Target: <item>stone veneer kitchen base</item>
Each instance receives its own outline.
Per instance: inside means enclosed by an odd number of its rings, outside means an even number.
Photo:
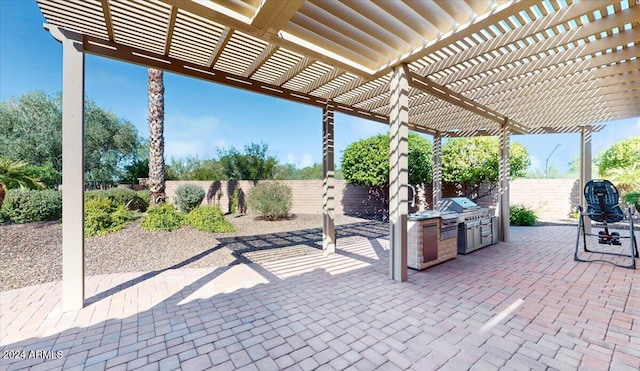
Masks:
[[[419,270],[456,258],[457,254],[457,237],[444,240],[440,240],[440,227],[441,219],[437,217],[420,220],[408,220],[407,225],[408,236],[407,245],[407,252],[408,256],[407,263],[408,267]],[[437,259],[432,261],[424,262],[422,244],[423,224],[432,223],[437,222],[437,236],[438,248]]]

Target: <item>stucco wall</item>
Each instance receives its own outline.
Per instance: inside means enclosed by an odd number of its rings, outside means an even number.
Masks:
[[[343,180],[335,180],[335,213],[353,215],[374,215],[386,210],[385,206],[384,197],[379,197],[376,190],[365,187],[347,185]],[[168,201],[173,202],[176,190],[181,184],[190,183],[199,185],[204,189],[206,194],[203,204],[210,204],[219,205],[224,212],[229,212],[229,196],[236,187],[240,187],[242,193],[246,196],[255,184],[251,181],[166,181],[166,192]],[[322,180],[289,180],[280,182],[292,187],[293,202],[291,213],[298,214],[322,214]],[[222,197],[218,198],[221,193]]]
[[[534,210],[541,219],[564,219],[568,217],[573,206],[579,203],[578,181],[573,179],[516,179],[511,182],[510,199],[512,205],[524,205]],[[387,194],[378,190],[367,187],[348,185],[343,180],[335,180],[335,210],[336,214],[360,215],[364,216],[386,213]],[[177,187],[182,184],[191,183],[201,186],[207,192],[203,204],[219,204],[223,211],[229,212],[229,195],[238,186],[246,196],[255,184],[251,181],[166,181],[166,191],[169,202],[173,202]],[[289,180],[281,182],[292,188],[293,200],[291,213],[304,214],[318,214],[322,212],[322,180]],[[476,201],[479,205],[495,209],[497,202],[497,192],[495,189],[492,194]],[[461,194],[451,185],[446,185],[443,190],[444,197],[456,197]],[[425,190],[428,208],[432,207],[432,188],[428,184]],[[217,199],[221,193],[223,197]]]
[[[540,219],[564,219],[568,218],[574,206],[579,204],[580,198],[579,181],[575,179],[517,179],[511,182],[510,201],[511,205],[524,205],[534,210]]]

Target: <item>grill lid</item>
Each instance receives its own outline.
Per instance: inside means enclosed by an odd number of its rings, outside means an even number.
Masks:
[[[481,208],[476,204],[467,198],[463,197],[457,197],[455,198],[444,198],[439,201],[436,206],[436,209],[442,211],[453,211],[457,213],[462,213],[476,211]]]

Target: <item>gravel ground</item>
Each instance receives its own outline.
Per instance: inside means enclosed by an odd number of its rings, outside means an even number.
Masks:
[[[187,267],[193,268],[214,267],[243,262],[259,262],[312,253],[321,247],[322,231],[322,215],[301,214],[293,215],[290,219],[272,222],[261,220],[249,215],[238,217],[226,216],[238,231],[232,233],[222,234],[202,232],[187,226],[172,232],[149,232],[141,230],[139,219],[122,230],[105,236],[87,238],[85,244],[85,267],[87,275],[98,275],[115,273],[151,271]],[[52,281],[59,281],[62,277],[62,235],[60,222],[37,222],[39,223],[0,225],[0,292]],[[353,238],[378,237],[388,234],[388,224],[341,215],[336,215],[337,235],[343,243]]]

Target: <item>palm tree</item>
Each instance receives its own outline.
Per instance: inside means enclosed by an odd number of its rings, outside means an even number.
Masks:
[[[152,68],[148,68],[148,98],[149,120],[149,131],[150,133],[149,146],[150,153],[149,158],[149,173],[148,186],[151,193],[151,199],[154,204],[164,203],[165,199],[165,175],[164,152],[164,98],[163,71]]]
[[[20,187],[20,188],[39,189],[43,187],[39,180],[31,176],[27,163],[22,161],[15,161],[5,158],[0,158],[0,207],[2,206],[6,193],[8,189]]]
[[[604,175],[610,179],[622,192],[626,192],[634,190],[640,190],[640,167],[637,163],[627,167],[623,167],[611,169],[607,171]]]

